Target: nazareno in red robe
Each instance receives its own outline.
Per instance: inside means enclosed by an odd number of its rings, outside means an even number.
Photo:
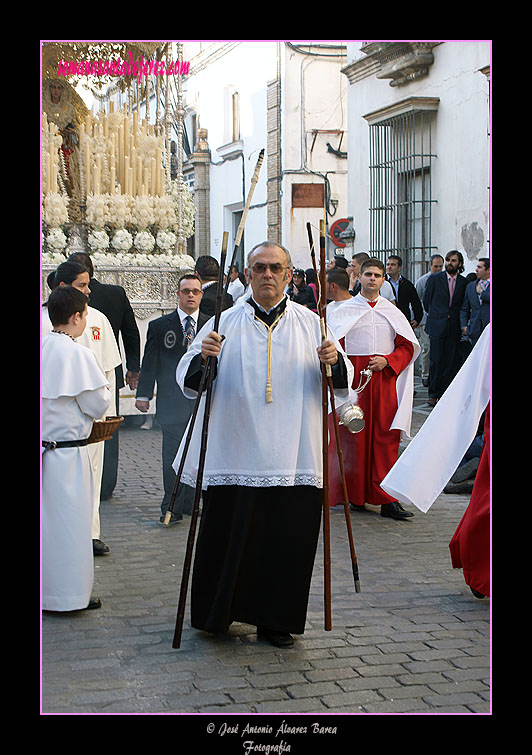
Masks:
[[[490,596],[490,505],[491,501],[490,482],[490,405],[488,404],[485,416],[483,445],[474,485],[469,504],[449,544],[452,564],[453,568],[462,568],[465,582],[470,587],[486,596]]]
[[[362,507],[366,503],[373,505],[387,504],[395,500],[380,487],[380,483],[397,460],[401,433],[399,429],[389,430],[398,408],[396,385],[397,376],[408,366],[413,354],[413,344],[401,335],[396,335],[394,352],[385,356],[389,363],[382,371],[374,371],[368,384],[358,396],[358,402],[364,413],[365,425],[360,433],[352,434],[343,425],[338,426],[349,502]],[[329,502],[331,507],[343,502],[343,492],[337,457],[336,444],[332,414],[329,414]],[[353,388],[359,386],[360,370],[367,368],[371,355],[358,356],[348,355],[355,369]],[[344,346],[343,339],[339,342]]]

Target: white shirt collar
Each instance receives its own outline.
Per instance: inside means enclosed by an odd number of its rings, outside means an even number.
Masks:
[[[182,310],[178,307],[177,306],[177,311],[181,321],[182,324],[188,315],[188,314]],[[198,309],[190,315],[192,318],[194,322],[194,326],[197,324],[199,315],[199,309]]]

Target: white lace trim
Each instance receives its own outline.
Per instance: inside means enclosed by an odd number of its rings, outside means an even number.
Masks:
[[[288,475],[286,476],[274,475],[266,477],[259,477],[236,474],[229,474],[227,475],[221,475],[205,477],[202,482],[202,488],[205,489],[209,486],[232,485],[236,485],[242,487],[269,487],[280,486],[284,487],[295,486],[311,486],[319,488],[323,488],[323,477],[314,475]],[[181,474],[181,483],[195,488],[196,484],[196,478],[186,474]]]

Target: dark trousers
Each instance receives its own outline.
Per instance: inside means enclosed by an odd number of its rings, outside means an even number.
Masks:
[[[163,517],[168,509],[176,479],[176,474],[172,466],[188,420],[187,422],[176,424],[167,424],[161,425],[162,433],[162,456],[163,478],[164,496],[161,505],[161,510]],[[178,519],[182,519],[183,513],[192,514],[195,490],[191,487],[181,484],[175,501],[173,507],[173,512]]]
[[[456,335],[449,335],[442,337],[430,337],[430,352],[429,385],[428,391],[429,397],[439,399],[443,394],[456,375],[461,365],[460,356],[458,348],[460,338],[460,334]]]
[[[102,477],[100,491],[100,497],[102,501],[112,497],[117,482],[119,455],[119,429],[117,429],[109,440],[105,441],[104,448],[104,455]],[[115,389],[115,404],[117,415],[119,415],[119,388]]]
[[[104,500],[111,498],[117,481],[118,471],[119,449],[119,429],[117,429],[109,440],[105,441],[104,448],[104,456],[102,476],[100,498]]]

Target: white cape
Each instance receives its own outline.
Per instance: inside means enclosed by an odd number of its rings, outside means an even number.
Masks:
[[[399,429],[403,437],[410,437],[411,420],[414,384],[414,363],[421,351],[419,343],[408,321],[397,307],[385,298],[378,296],[376,307],[371,307],[363,295],[359,294],[335,307],[327,310],[327,324],[337,339],[346,338],[346,353],[357,355],[390,353],[389,348],[379,348],[382,330],[382,324],[385,320],[396,333],[410,341],[413,346],[412,360],[396,379],[396,388],[398,408],[389,430]],[[369,348],[358,350],[355,343],[352,351],[349,342],[349,332],[361,324],[365,331],[372,331],[373,335],[366,339]]]
[[[202,484],[204,489],[211,485],[236,485],[256,487],[301,485],[323,486],[322,455],[321,369],[316,349],[321,343],[320,323],[317,315],[307,308],[291,301],[287,301],[286,310],[271,334],[271,381],[273,400],[269,404],[265,398],[267,370],[268,332],[264,324],[255,319],[253,307],[246,300],[222,312],[218,331],[226,337],[222,344],[213,390],[205,465]],[[186,484],[195,487],[198,467],[205,400],[203,395],[199,408],[181,480]],[[176,378],[185,396],[195,399],[196,393],[184,387],[184,381],[191,359],[200,352],[202,339],[213,329],[213,317],[204,326],[178,364]],[[335,339],[329,336],[343,356],[348,370],[348,385],[353,381],[353,368]],[[178,472],[188,427],[172,467]],[[340,404],[349,391],[337,389]]]
[[[470,355],[421,428],[380,484],[387,493],[402,503],[412,504],[424,512],[428,511],[448,482],[475,437],[481,416],[489,401],[490,395],[490,326],[487,325]]]

